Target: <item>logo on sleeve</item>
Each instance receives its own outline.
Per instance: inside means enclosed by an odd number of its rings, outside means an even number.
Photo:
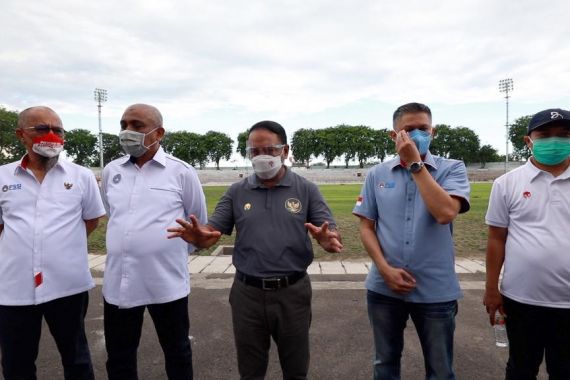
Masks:
[[[113,177],[112,181],[114,184],[118,184],[121,180],[121,174],[119,174],[121,173],[117,174]]]
[[[356,202],[356,206],[361,206],[363,201],[363,198],[360,194],[360,196],[358,196]]]
[[[302,205],[300,201],[298,199],[294,198],[290,198],[285,201],[285,208],[291,213],[300,213],[302,209]]]

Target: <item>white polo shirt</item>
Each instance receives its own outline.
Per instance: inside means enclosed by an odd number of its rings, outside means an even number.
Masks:
[[[495,181],[492,188],[486,219],[487,225],[508,228],[503,277],[501,284],[501,293],[519,302],[534,305],[559,308],[570,308],[570,234],[568,230],[570,219],[570,168],[557,177],[537,168],[529,160],[525,165],[502,176]]]
[[[175,219],[194,214],[204,225],[207,221],[207,212],[204,194],[196,172],[192,166],[168,154],[160,147],[154,157],[140,168],[126,157],[122,157],[110,163],[104,168],[102,178],[102,195],[109,217],[106,240],[107,244],[107,257],[104,277],[103,294],[108,303],[124,308],[150,304],[164,303],[179,299],[189,294],[190,290],[189,274],[187,266],[188,253],[195,248],[180,239],[167,239],[167,228],[177,226]]]
[[[26,168],[27,155],[20,161],[0,166],[0,224],[5,225],[0,236],[0,304],[9,306],[22,305],[35,305],[82,292],[94,287],[88,264],[86,227],[84,221],[101,217],[105,212],[94,175],[90,170],[70,162],[60,159],[52,169],[48,171],[41,185],[30,170]]]

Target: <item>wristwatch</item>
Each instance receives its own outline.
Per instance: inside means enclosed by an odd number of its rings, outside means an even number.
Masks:
[[[423,162],[419,161],[420,162],[413,162],[409,165],[408,170],[411,173],[417,173],[422,170],[423,167],[425,166]]]

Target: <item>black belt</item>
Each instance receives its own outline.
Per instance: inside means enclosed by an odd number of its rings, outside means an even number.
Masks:
[[[258,277],[247,275],[237,270],[235,278],[240,281],[247,285],[253,286],[259,288],[263,290],[276,290],[290,286],[294,284],[299,280],[306,276],[307,272],[296,272],[292,274],[284,276],[264,277]]]

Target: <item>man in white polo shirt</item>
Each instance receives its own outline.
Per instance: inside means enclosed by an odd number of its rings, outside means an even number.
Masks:
[[[103,171],[102,186],[103,199],[109,214],[107,229],[107,256],[103,290],[104,301],[104,322],[107,354],[107,372],[110,380],[118,379],[122,380],[137,379],[137,350],[140,339],[145,308],[150,312],[165,356],[166,373],[169,379],[192,379],[192,355],[189,336],[188,295],[190,291],[189,273],[187,267],[188,253],[195,248],[180,239],[167,239],[167,228],[175,224],[175,220],[191,214],[198,216],[204,224],[207,220],[205,198],[195,170],[188,164],[164,152],[160,142],[164,135],[163,121],[160,112],[153,105],[135,104],[126,109],[121,119],[120,145],[128,155],[108,164]]]
[[[63,148],[65,134],[60,117],[48,107],[31,107],[19,113],[16,134],[28,152],[20,161],[0,166],[0,346],[4,379],[36,379],[36,361],[43,317],[46,322],[60,352],[65,379],[94,379],[90,355],[84,328],[84,319],[88,305],[88,290],[95,287],[88,266],[87,237],[97,226],[98,218],[105,214],[95,177],[91,171],[75,164],[59,159],[59,154]]]
[[[494,324],[496,310],[505,316],[509,347],[509,357],[506,368],[506,379],[536,379],[542,359],[546,357],[546,367],[551,379],[570,379],[570,234],[567,229],[570,215],[570,112],[562,109],[549,109],[537,113],[530,121],[524,141],[533,154],[525,165],[502,176],[494,182],[486,218],[489,229],[487,253],[487,279],[484,300],[491,324]],[[504,272],[499,291],[499,274],[504,263]]]

